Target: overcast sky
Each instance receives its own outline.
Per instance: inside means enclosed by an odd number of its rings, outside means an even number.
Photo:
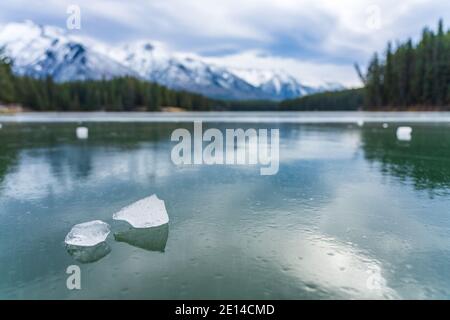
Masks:
[[[110,43],[121,43],[139,39],[158,40],[177,51],[190,52],[207,57],[210,61],[235,67],[250,67],[283,69],[307,84],[315,85],[325,82],[339,82],[346,85],[358,85],[359,83],[353,68],[354,61],[365,65],[374,51],[383,51],[388,40],[403,40],[409,37],[416,39],[424,26],[435,27],[439,18],[443,18],[447,27],[450,20],[450,1],[446,0],[304,0],[126,0],[54,0],[30,1],[0,1],[0,23],[4,23],[29,19],[37,23],[66,27],[66,10],[69,4],[79,5],[81,12],[81,30],[71,31]]]

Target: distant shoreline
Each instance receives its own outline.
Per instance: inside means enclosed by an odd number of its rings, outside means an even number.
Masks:
[[[208,123],[255,123],[259,124],[266,123],[320,124],[328,123],[341,124],[349,124],[358,127],[362,126],[366,123],[450,123],[450,112],[381,112],[359,111],[305,112],[292,111],[276,112],[231,112],[223,111],[219,112],[206,111],[202,112],[28,112],[6,115],[0,115],[0,123],[70,123],[74,124],[91,123],[106,123],[110,122],[121,123],[190,123],[198,121]]]
[[[322,107],[312,107],[302,110],[301,108],[295,109],[280,109],[276,107],[254,107],[254,111],[249,108],[242,109],[230,107],[226,109],[220,108],[208,111],[190,110],[179,107],[161,107],[159,111],[145,111],[145,108],[138,109],[135,111],[110,111],[100,110],[78,111],[44,110],[38,111],[16,105],[10,106],[0,105],[0,116],[9,115],[25,114],[60,113],[102,113],[106,114],[125,113],[147,113],[145,114],[160,113],[164,114],[173,113],[200,113],[229,112],[244,113],[251,112],[278,112],[282,113],[297,112],[303,113],[310,112],[322,113],[331,112],[382,112],[386,113],[405,112],[428,112],[432,113],[439,112],[450,112],[450,106],[445,107],[425,106],[415,106],[406,108],[402,107],[381,107],[352,110],[333,110],[332,108]]]

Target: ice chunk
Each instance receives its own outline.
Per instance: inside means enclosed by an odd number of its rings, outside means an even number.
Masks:
[[[168,238],[169,229],[167,223],[158,227],[144,228],[130,228],[127,230],[115,233],[114,236],[115,240],[119,242],[124,242],[136,247],[138,247],[150,251],[155,251],[164,252]]]
[[[110,253],[111,249],[106,242],[102,242],[94,246],[88,246],[90,247],[83,246],[67,245],[67,250],[70,255],[77,261],[81,263],[90,263],[95,262],[101,259]]]
[[[87,222],[75,225],[67,235],[65,239],[65,243],[69,245],[80,246],[94,246],[106,240],[107,237],[110,232],[109,225],[106,223],[99,220],[95,220],[93,221]]]
[[[84,127],[77,127],[76,130],[76,135],[78,139],[87,139],[88,137],[88,128]]]
[[[403,141],[410,141],[411,139],[412,128],[410,127],[406,127],[398,127],[396,133],[397,139]]]
[[[122,220],[130,223],[133,227],[138,228],[146,228],[159,226],[165,224],[169,222],[169,218],[165,206],[164,201],[159,199],[156,195],[152,195],[152,196],[142,199],[122,209],[118,212],[113,215],[113,220]]]

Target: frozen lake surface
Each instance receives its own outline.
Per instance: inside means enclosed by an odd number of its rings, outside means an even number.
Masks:
[[[1,117],[0,144],[0,299],[141,298],[156,299],[175,298],[290,299],[371,298],[450,298],[450,114],[421,114],[312,113],[166,114],[92,114],[25,114]],[[204,128],[278,128],[280,132],[280,165],[278,175],[260,176],[258,166],[175,166],[170,159],[172,130],[182,127],[192,130],[192,120],[204,120]],[[164,200],[170,222],[162,226],[138,229],[111,217],[119,209],[153,194]],[[110,225],[111,233],[106,241],[92,248],[66,247],[64,238],[74,225],[100,219]],[[67,266],[80,265],[82,290],[66,289]],[[412,127],[411,141],[398,141],[395,131],[400,125]],[[78,140],[75,133],[80,122],[90,130],[88,139]]]

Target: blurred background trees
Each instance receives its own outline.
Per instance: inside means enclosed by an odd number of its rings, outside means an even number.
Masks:
[[[382,60],[375,54],[369,64],[368,70],[364,80],[365,84],[365,106],[370,108],[377,107],[395,107],[400,109],[415,106],[435,106],[442,107],[450,105],[450,31],[444,32],[444,25],[441,19],[438,25],[437,33],[425,28],[417,45],[410,39],[403,43],[398,43],[393,51],[391,42],[389,43]]]

